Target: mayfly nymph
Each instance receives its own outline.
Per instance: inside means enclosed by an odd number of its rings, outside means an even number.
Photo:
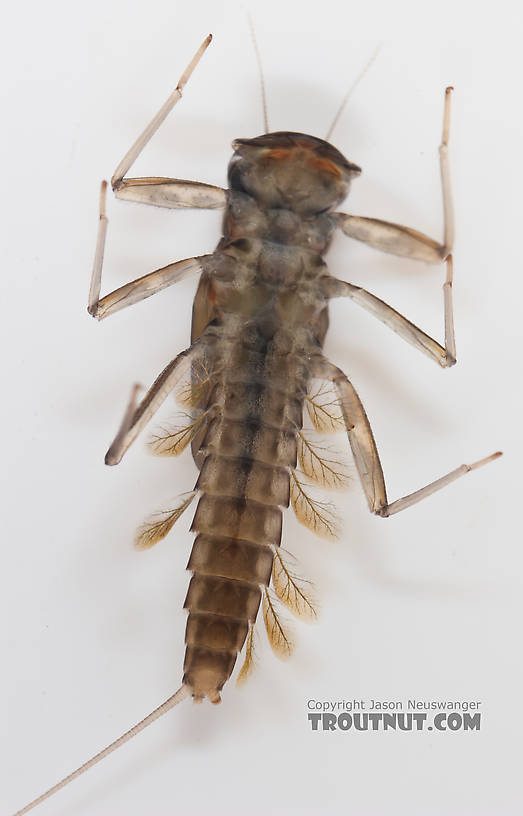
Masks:
[[[176,392],[187,409],[187,422],[181,427],[164,429],[151,439],[151,450],[161,456],[178,455],[190,444],[199,475],[195,486],[175,507],[145,523],[137,533],[137,547],[146,549],[163,539],[199,493],[192,529],[196,535],[188,565],[192,575],[184,606],[188,610],[185,663],[181,688],[148,717],[17,814],[25,813],[135,735],[185,697],[217,703],[243,648],[246,658],[238,679],[243,681],[251,669],[254,629],[260,604],[272,649],[281,656],[289,655],[292,645],[277,611],[280,601],[299,617],[311,618],[316,614],[307,586],[294,575],[281,552],[282,508],[292,505],[300,521],[324,536],[336,535],[336,524],[327,507],[309,496],[308,482],[336,488],[344,483],[343,467],[303,429],[304,412],[320,433],[345,429],[370,511],[384,518],[405,509],[468,472],[500,456],[500,451],[469,465],[463,465],[417,491],[390,503],[376,445],[364,408],[350,380],[323,355],[330,298],[349,297],[445,369],[456,362],[452,302],[453,217],[448,162],[451,88],[446,88],[440,156],[445,234],[442,243],[410,228],[377,219],[346,214],[337,210],[361,169],[324,139],[295,132],[267,132],[255,138],[236,138],[228,170],[228,188],[165,177],[127,178],[126,173],[179,99],[190,76],[212,39],[207,37],[169,98],[117,167],[110,184],[118,199],[167,208],[223,209],[223,234],[214,252],[169,264],[99,298],[107,223],[105,204],[107,182],[102,182],[98,239],[89,298],[89,313],[100,320],[191,275],[200,275],[193,308],[191,345],[167,365],[140,402],[136,385],[119,430],[106,455],[106,463],[115,466],[169,394]],[[375,249],[432,264],[447,264],[444,286],[444,346],[367,290],[332,276],[323,258],[337,230]]]

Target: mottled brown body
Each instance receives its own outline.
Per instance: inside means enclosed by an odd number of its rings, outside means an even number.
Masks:
[[[190,389],[181,393],[195,415],[185,427],[153,437],[150,448],[159,455],[178,455],[190,441],[200,474],[197,485],[177,506],[142,525],[135,540],[138,549],[147,549],[165,537],[199,491],[200,498],[192,526],[197,533],[188,567],[193,573],[185,603],[188,610],[185,669],[182,687],[146,717],[15,815],[20,816],[68,784],[190,695],[216,703],[245,642],[245,661],[237,680],[242,683],[252,669],[254,626],[262,596],[264,622],[272,649],[280,657],[290,656],[293,643],[279,620],[267,588],[270,581],[276,597],[298,617],[311,620],[316,614],[311,598],[285,564],[280,552],[282,509],[291,502],[299,521],[322,535],[337,535],[325,504],[309,498],[294,470],[297,462],[304,477],[330,488],[340,486],[344,479],[342,463],[329,458],[301,432],[304,399],[313,426],[321,432],[345,429],[370,512],[385,518],[414,505],[464,475],[502,456],[500,450],[471,464],[463,464],[414,492],[389,503],[382,466],[370,424],[356,390],[342,370],[323,357],[322,346],[328,326],[328,298],[349,297],[444,369],[457,363],[452,302],[454,228],[448,157],[451,87],[446,88],[440,156],[444,225],[442,243],[401,224],[333,211],[347,195],[351,178],[361,172],[327,142],[301,134],[282,132],[234,142],[227,190],[204,183],[164,177],[128,178],[126,173],[182,95],[182,90],[213,37],[207,36],[179,80],[178,85],[118,165],[110,182],[117,198],[163,207],[225,208],[224,235],[214,254],[173,262],[99,297],[107,226],[105,181],[101,184],[97,241],[88,302],[88,313],[100,320],[197,272],[201,277],[193,309],[192,344],[166,366],[138,403],[139,386],[135,385],[118,431],[106,454],[105,463],[115,466],[170,393],[189,375]],[[383,301],[360,286],[330,277],[323,258],[335,228],[375,249],[432,264],[446,263],[446,277],[443,287],[445,340],[443,345]],[[322,389],[306,394],[312,377],[331,385],[334,398],[322,399]]]
[[[277,133],[233,143],[235,153],[230,163],[224,235],[214,254],[206,259],[194,305],[192,339],[202,338],[210,378],[197,406],[200,413],[207,412],[203,429],[193,443],[193,454],[201,472],[196,487],[202,492],[191,529],[198,533],[187,568],[194,572],[184,606],[189,610],[186,634],[187,647],[183,681],[197,698],[219,702],[219,692],[229,677],[252,622],[256,619],[261,597],[260,585],[269,585],[274,549],[281,544],[282,508],[289,505],[290,469],[297,465],[297,433],[302,426],[303,403],[328,326],[326,278],[330,275],[322,258],[338,221],[327,211],[347,195],[350,178],[360,171],[324,141],[300,134]]]

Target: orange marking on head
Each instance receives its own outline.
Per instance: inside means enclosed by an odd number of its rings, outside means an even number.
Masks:
[[[317,169],[335,176],[340,177],[342,176],[342,172],[340,169],[333,161],[313,155],[309,160],[309,164]]]
[[[280,147],[282,148],[275,148],[267,152],[267,157],[276,161],[285,160],[288,158],[292,151],[292,149],[286,148]]]
[[[268,159],[283,162],[293,158],[302,159],[312,168],[317,171],[323,172],[338,177],[342,177],[342,171],[332,160],[325,158],[319,156],[307,146],[303,145],[297,145],[294,147],[279,147],[269,150],[266,155]]]

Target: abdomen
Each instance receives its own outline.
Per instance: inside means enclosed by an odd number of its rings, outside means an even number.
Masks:
[[[261,588],[270,582],[274,549],[280,545],[282,529],[282,508],[289,505],[290,481],[289,469],[296,466],[296,432],[301,427],[303,402],[306,386],[306,362],[296,350],[288,349],[285,354],[277,349],[282,337],[269,339],[262,334],[255,338],[252,324],[247,335],[241,332],[234,342],[225,340],[224,356],[228,363],[213,384],[204,408],[211,416],[197,454],[202,462],[197,486],[201,495],[192,526],[197,535],[188,565],[193,574],[185,603],[189,613],[186,632],[186,653],[183,682],[190,686],[196,699],[206,696],[214,702],[219,702],[219,692],[233,670],[237,654],[243,646],[251,622],[255,622],[261,598]]]

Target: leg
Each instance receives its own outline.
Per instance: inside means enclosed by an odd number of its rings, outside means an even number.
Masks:
[[[384,476],[377,448],[367,416],[355,389],[341,370],[323,358],[314,376],[324,377],[334,383],[338,392],[350,443],[359,475],[371,512],[383,517],[387,517],[411,506],[469,472],[503,455],[499,451],[470,465],[462,465],[435,481],[417,491],[388,504]]]
[[[131,147],[117,167],[111,180],[113,191],[119,187],[129,169],[176,104],[181,99],[183,89],[200,59],[212,40],[212,35],[209,35],[203,42],[180,78],[175,89],[155,116]]]
[[[183,89],[193,71],[212,39],[210,34],[204,41],[179,80],[176,88],[121,161],[112,176],[111,184],[117,198],[147,204],[171,208],[187,207],[208,208],[212,209],[225,207],[225,190],[216,186],[176,179],[155,177],[124,179],[125,175],[181,97]]]
[[[189,349],[182,352],[164,369],[141,401],[137,406],[137,394],[140,389],[140,385],[133,386],[131,397],[119,430],[106,454],[105,461],[106,465],[114,465],[118,464],[129,447],[179,381],[190,369],[192,364],[196,362],[201,352],[200,343],[195,343]]]
[[[157,130],[182,95],[182,91],[196,65],[213,38],[209,34],[181,77],[175,90],[125,156],[118,166],[112,178],[112,186],[117,197],[135,202],[171,208],[193,207],[214,209],[224,207],[226,203],[226,192],[221,188],[196,182],[156,177],[132,179],[124,179],[125,174]],[[107,183],[103,181],[101,186],[99,228],[89,297],[88,310],[91,315],[101,319],[118,310],[145,298],[181,279],[192,272],[201,272],[199,259],[191,259],[166,266],[127,285],[99,300],[103,259],[108,222],[105,204]]]
[[[119,310],[142,300],[194,273],[200,273],[202,269],[201,262],[202,258],[191,258],[174,263],[139,278],[115,290],[100,300],[100,292],[103,261],[108,221],[105,211],[105,200],[107,184],[104,180],[101,185],[99,227],[89,295],[88,312],[94,317],[100,320]]]
[[[448,87],[445,93],[444,117],[442,139],[439,150],[444,214],[444,239],[442,245],[420,232],[403,226],[375,219],[338,214],[339,224],[346,234],[385,252],[437,264],[447,259],[447,276],[443,287],[444,295],[445,349],[386,304],[363,289],[339,282],[331,284],[334,296],[349,296],[384,322],[400,335],[434,359],[443,367],[449,367],[456,362],[452,299],[453,266],[451,253],[454,237],[453,214],[448,158],[448,142],[450,122],[450,96],[452,88]]]
[[[388,253],[420,260],[430,263],[439,263],[446,258],[452,250],[454,238],[453,211],[448,160],[448,142],[450,123],[450,98],[453,87],[448,87],[445,92],[444,118],[441,144],[439,148],[444,218],[444,239],[442,244],[415,230],[399,225],[377,219],[354,216],[337,213],[338,222],[343,232],[347,235]]]
[[[452,286],[453,270],[452,255],[446,258],[447,268],[447,276],[443,287],[444,297],[444,313],[445,343],[444,347],[406,318],[383,301],[364,289],[349,283],[330,278],[325,278],[325,290],[330,297],[345,296],[350,298],[371,313],[405,340],[437,362],[442,368],[450,367],[456,363],[456,352],[454,332],[452,302]]]
[[[145,177],[145,178],[123,179],[115,190],[115,195],[119,199],[168,208],[186,208],[219,209],[224,208],[226,204],[226,191],[219,187],[202,183],[162,177]]]

